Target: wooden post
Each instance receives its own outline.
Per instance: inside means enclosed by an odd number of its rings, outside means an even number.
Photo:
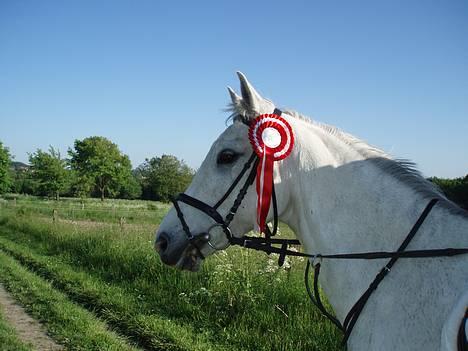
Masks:
[[[119,224],[120,222],[120,228],[122,232],[124,230],[125,218],[125,217],[120,217]]]
[[[57,223],[58,219],[58,211],[57,209],[53,209],[53,220],[54,224]]]
[[[14,208],[15,206],[16,208],[17,202],[17,200],[15,196],[13,199]]]

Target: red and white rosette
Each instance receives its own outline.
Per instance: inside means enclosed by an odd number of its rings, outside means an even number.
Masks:
[[[290,153],[294,143],[294,137],[291,126],[285,119],[275,114],[263,114],[255,118],[250,125],[249,134],[249,139],[254,150],[260,159],[257,170],[256,182],[257,200],[257,220],[259,232],[264,232],[272,195],[273,181],[273,169],[274,161],[284,160]]]

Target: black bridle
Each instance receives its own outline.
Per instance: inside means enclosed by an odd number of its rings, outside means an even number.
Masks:
[[[468,253],[468,248],[453,248],[418,250],[405,250],[439,199],[431,199],[397,251],[365,252],[342,254],[311,254],[294,251],[288,248],[292,245],[301,245],[300,241],[295,239],[278,239],[272,238],[277,233],[278,223],[278,215],[276,195],[273,182],[272,200],[273,214],[273,230],[266,224],[265,233],[265,238],[248,236],[237,237],[233,236],[229,227],[249,188],[255,180],[259,159],[255,152],[253,152],[232,184],[215,205],[211,206],[202,201],[184,193],[180,194],[172,200],[175,210],[190,244],[197,249],[200,257],[204,259],[200,245],[207,244],[216,250],[226,249],[230,245],[235,245],[264,252],[268,254],[274,253],[279,255],[278,265],[283,266],[286,256],[308,257],[305,273],[305,281],[306,289],[311,301],[320,311],[326,317],[344,333],[342,344],[345,345],[368,299],[388,273],[399,258],[445,257],[459,255]],[[364,259],[368,260],[390,258],[385,266],[381,269],[367,289],[349,311],[343,323],[326,310],[320,298],[318,283],[322,259]],[[214,220],[215,224],[210,227],[207,232],[195,234],[191,232],[178,202],[184,203],[204,213]],[[225,218],[218,212],[218,208],[225,202],[244,177],[247,172],[249,172]],[[221,227],[227,238],[227,244],[222,247],[216,247],[211,241],[210,231],[216,227]],[[309,276],[311,260],[314,271],[313,291],[310,287]],[[274,114],[281,115],[281,110],[275,109]]]

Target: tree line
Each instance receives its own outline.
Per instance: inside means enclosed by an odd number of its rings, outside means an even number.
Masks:
[[[60,196],[79,197],[98,197],[102,200],[107,198],[146,199],[167,202],[173,194],[184,191],[191,181],[195,172],[185,162],[171,155],[164,155],[147,159],[143,163],[133,170],[129,157],[121,152],[116,144],[101,136],[95,136],[75,141],[73,147],[68,149],[68,157],[64,157],[52,146],[46,151],[39,149],[29,155],[29,166],[19,162],[13,162],[8,148],[0,140],[0,194],[8,192],[50,197],[58,200]]]
[[[437,185],[448,198],[466,210],[468,210],[468,174],[464,177],[460,177],[452,179],[439,178],[435,177],[429,178],[429,180]]]
[[[0,142],[0,193],[10,192],[52,197],[57,199],[61,196],[82,197],[99,197],[103,200],[107,198],[142,199],[154,200],[167,202],[173,194],[184,191],[193,178],[194,171],[182,161],[171,155],[164,155],[147,159],[135,169],[132,168],[129,158],[120,151],[117,145],[104,137],[94,136],[79,140],[75,140],[73,148],[68,149],[68,158],[63,158],[58,150],[51,147],[47,151],[39,150],[29,155],[29,166],[19,163],[12,163],[11,156],[7,147]],[[468,174],[464,177],[449,179],[433,177],[428,179],[441,189],[447,197],[463,208],[468,210]]]

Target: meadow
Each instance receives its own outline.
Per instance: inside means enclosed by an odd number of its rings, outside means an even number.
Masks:
[[[206,259],[199,273],[179,271],[163,265],[153,249],[154,232],[170,206],[166,204],[148,201],[128,200],[63,199],[58,202],[23,196],[10,196],[0,200],[0,282],[32,316],[44,323],[50,336],[69,350],[340,350],[340,335],[330,323],[321,316],[308,300],[303,280],[305,262],[299,258],[288,260],[281,269],[276,266],[277,257],[239,248],[231,248]],[[0,340],[17,341],[0,317]],[[281,236],[293,236],[286,226],[280,226]]]

